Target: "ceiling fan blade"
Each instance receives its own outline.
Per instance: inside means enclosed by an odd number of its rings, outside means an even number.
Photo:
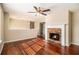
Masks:
[[[38,8],[35,6],[33,6],[37,12],[38,12]]]
[[[41,9],[39,6],[39,11],[40,13]]]
[[[35,12],[27,12],[30,13],[37,13]]]
[[[51,10],[49,9],[45,9],[47,10],[43,10],[42,12],[46,12]]]
[[[48,14],[43,13],[39,13],[46,16]]]

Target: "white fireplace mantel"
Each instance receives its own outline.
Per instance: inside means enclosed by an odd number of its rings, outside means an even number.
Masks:
[[[50,26],[46,26],[45,29],[45,39],[48,40],[48,34],[47,31],[48,33],[48,28],[61,28],[61,39],[60,40],[61,46],[66,46],[66,24],[54,24]]]

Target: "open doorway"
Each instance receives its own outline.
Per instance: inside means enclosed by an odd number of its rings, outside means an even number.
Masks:
[[[40,37],[41,35],[44,39],[45,37],[45,22],[41,22],[40,25]]]

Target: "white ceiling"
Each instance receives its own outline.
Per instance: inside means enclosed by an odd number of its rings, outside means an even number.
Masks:
[[[54,8],[62,8],[60,7],[68,8],[72,11],[77,10],[79,10],[79,4],[73,3],[68,4],[70,3],[29,3],[23,4],[21,3],[17,4],[13,3],[15,4],[11,3],[4,3],[3,5],[5,12],[7,12],[11,15],[9,16],[14,16],[15,18],[16,14],[19,18],[19,16],[22,17],[26,17],[27,16],[32,17],[30,16],[35,17],[36,17],[35,14],[30,14],[26,12],[35,11],[33,7],[33,6],[37,6],[40,7],[38,6],[45,8],[50,8],[52,10]],[[45,16],[40,16],[43,17]]]
[[[13,13],[27,13],[29,11],[33,11],[34,10],[33,7],[34,5],[38,5],[39,7],[39,4],[29,4],[31,3],[25,4],[20,4],[22,3],[18,4],[14,3],[15,4],[6,4],[8,3],[2,5],[4,6],[6,12]]]

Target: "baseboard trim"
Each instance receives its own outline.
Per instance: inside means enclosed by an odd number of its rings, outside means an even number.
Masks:
[[[0,49],[1,47],[0,51],[0,55],[1,55],[4,45],[4,41],[3,43],[2,41],[1,45]]]
[[[35,39],[37,38],[27,38],[29,39],[25,39],[15,40],[5,41],[5,43],[14,42],[15,42],[23,40]]]
[[[79,47],[79,44],[77,43],[73,43],[71,44],[78,45]]]

